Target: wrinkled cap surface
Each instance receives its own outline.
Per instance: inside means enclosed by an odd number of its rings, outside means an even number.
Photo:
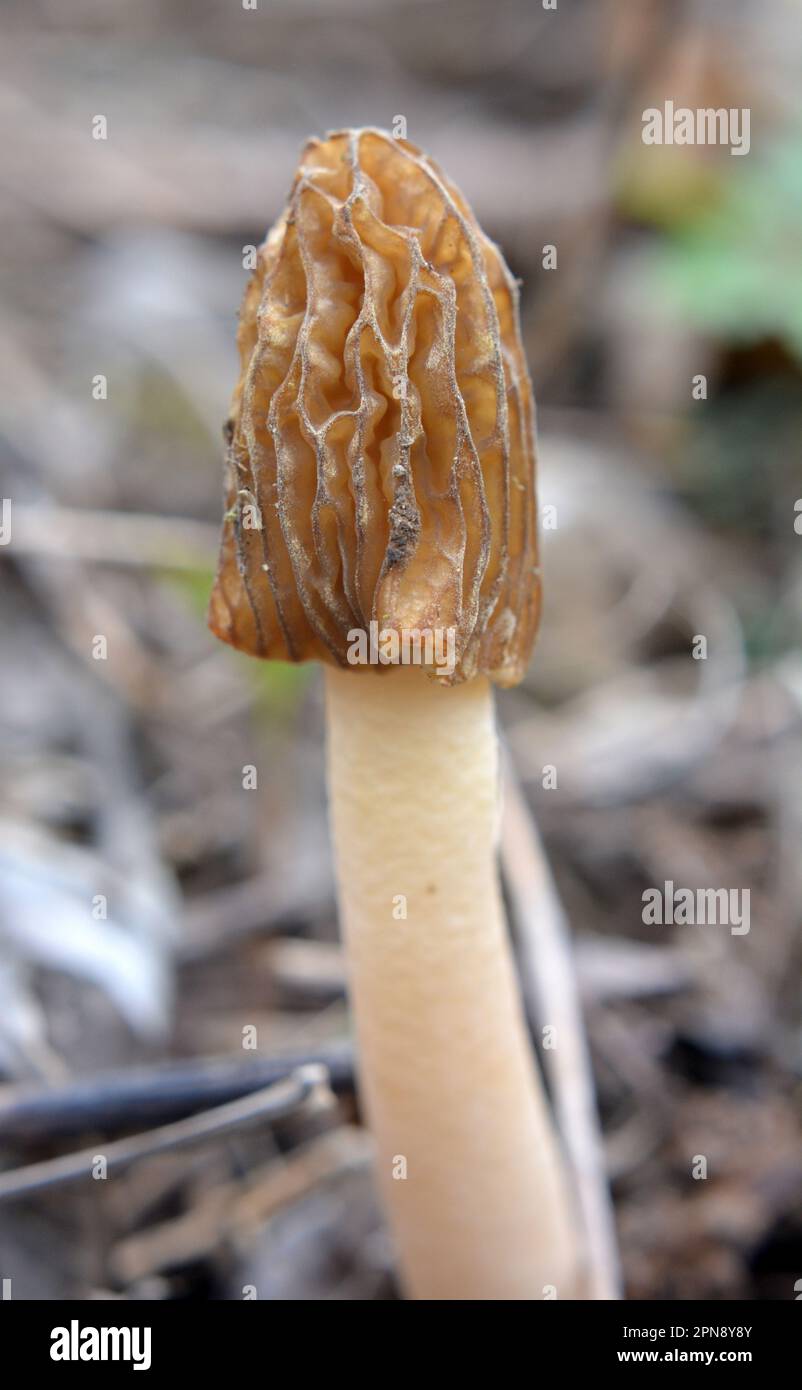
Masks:
[[[456,662],[450,683],[483,673],[504,686],[522,677],[535,637],[540,607],[534,480],[534,407],[518,324],[517,287],[497,247],[485,237],[463,197],[431,160],[406,141],[371,129],[335,133],[306,145],[286,209],[262,245],[242,306],[238,337],[241,369],[227,426],[226,505],[218,570],[208,620],[217,636],[252,655],[294,661],[314,659],[348,667],[354,632],[453,632]]]

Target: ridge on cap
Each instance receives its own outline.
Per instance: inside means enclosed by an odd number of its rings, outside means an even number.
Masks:
[[[399,632],[454,628],[457,665],[447,684],[484,674],[502,686],[519,682],[529,660],[541,611],[535,496],[534,402],[519,330],[517,286],[497,247],[484,235],[462,195],[411,142],[368,128],[336,132],[306,143],[286,208],[257,252],[257,265],[245,292],[238,332],[240,371],[226,428],[225,511],[218,568],[209,608],[209,625],[219,638],[246,652],[266,658],[348,665],[349,634],[373,623]]]

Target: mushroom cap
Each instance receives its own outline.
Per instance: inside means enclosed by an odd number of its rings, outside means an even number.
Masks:
[[[453,672],[429,671],[450,684],[482,674],[505,686],[521,680],[531,653],[541,610],[535,497],[534,402],[519,330],[517,285],[495,244],[484,235],[463,196],[416,146],[378,129],[340,131],[306,144],[286,208],[261,247],[242,305],[238,336],[241,369],[226,427],[226,502],[218,570],[210,602],[209,625],[219,638],[252,655],[297,662],[312,659],[347,667],[355,633],[452,633],[456,658]]]

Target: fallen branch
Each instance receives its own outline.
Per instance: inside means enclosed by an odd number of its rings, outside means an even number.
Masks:
[[[619,1271],[613,1219],[596,1108],[594,1085],[585,1034],[567,925],[536,828],[510,762],[506,759],[501,851],[503,870],[519,939],[523,990],[530,1016],[554,1028],[556,1046],[544,1052],[548,1075],[553,1087],[556,1116],[574,1181],[587,1242],[589,1279],[595,1299],[619,1298]]]
[[[226,1240],[235,1240],[244,1246],[277,1212],[305,1198],[312,1190],[352,1170],[369,1167],[374,1152],[367,1131],[355,1126],[343,1126],[310,1139],[287,1156],[274,1159],[244,1179],[222,1183],[205,1193],[188,1212],[123,1239],[112,1253],[111,1265],[114,1276],[125,1285],[186,1263],[209,1257]]]
[[[0,1174],[0,1202],[19,1199],[40,1191],[91,1177],[99,1156],[105,1161],[105,1175],[122,1170],[138,1160],[221,1136],[259,1122],[273,1122],[300,1108],[327,1087],[328,1079],[324,1068],[319,1066],[300,1067],[288,1078],[240,1099],[173,1124],[122,1139],[109,1145],[99,1155],[98,1146]]]
[[[310,1052],[250,1060],[214,1059],[175,1062],[153,1067],[107,1072],[63,1086],[28,1085],[0,1088],[0,1131],[4,1143],[31,1143],[69,1137],[91,1130],[111,1132],[135,1125],[155,1124],[223,1104],[273,1085],[305,1066],[316,1063],[325,1067],[334,1092],[350,1090],[354,1084],[351,1044],[333,1044]]]

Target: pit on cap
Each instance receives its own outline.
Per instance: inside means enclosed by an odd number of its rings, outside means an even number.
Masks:
[[[368,129],[339,132],[306,145],[286,209],[263,244],[242,305],[238,338],[241,368],[227,425],[226,503],[218,571],[210,603],[209,624],[218,637],[255,656],[295,661],[314,659],[348,667],[354,632],[451,632],[456,659],[447,684],[484,674],[503,686],[520,681],[531,653],[540,611],[534,476],[534,406],[518,325],[517,287],[497,247],[485,237],[462,196],[431,160],[406,141]]]

